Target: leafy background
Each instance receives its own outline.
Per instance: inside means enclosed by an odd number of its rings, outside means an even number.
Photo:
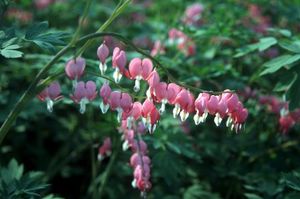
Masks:
[[[296,0],[284,1],[255,0],[251,1],[231,0],[209,0],[195,1],[172,0],[168,1],[135,1],[126,10],[109,28],[109,32],[116,32],[137,43],[140,48],[150,51],[152,46],[146,42],[158,40],[167,41],[169,29],[174,28],[182,30],[196,43],[196,55],[187,57],[174,47],[169,47],[166,54],[156,56],[159,60],[174,76],[178,81],[207,90],[223,90],[227,88],[235,90],[242,90],[247,86],[257,90],[261,94],[275,95],[284,100],[289,100],[291,111],[299,106],[299,59],[300,47],[299,32],[300,2]],[[295,126],[286,135],[280,132],[276,115],[271,114],[254,99],[249,99],[244,102],[249,111],[249,118],[241,134],[234,134],[222,124],[219,128],[215,127],[211,118],[204,124],[195,127],[191,116],[185,124],[171,117],[171,109],[163,116],[155,133],[144,137],[150,150],[153,189],[148,194],[148,198],[186,199],[203,198],[246,198],[250,199],[271,198],[300,198],[299,126]],[[132,171],[128,164],[130,152],[123,152],[119,146],[120,136],[117,131],[118,126],[114,113],[101,114],[97,104],[89,105],[86,114],[81,115],[68,98],[71,83],[62,75],[59,80],[63,87],[65,99],[56,104],[54,113],[48,113],[44,104],[34,99],[21,114],[0,148],[0,198],[91,198],[91,186],[94,182],[98,188],[103,184],[107,175],[103,198],[138,198],[140,193],[131,187]],[[86,1],[70,0],[63,2],[57,2],[42,10],[35,9],[32,2],[28,0],[9,1],[1,0],[0,53],[0,123],[2,123],[20,96],[27,88],[34,76],[57,51],[68,42],[75,30]],[[82,35],[95,31],[109,16],[119,1],[93,1],[82,31]],[[264,34],[258,33],[243,25],[243,19],[249,16],[248,7],[251,3],[258,5],[264,15],[270,17],[272,23],[271,28]],[[179,21],[186,7],[197,1],[204,4],[203,23],[199,28],[185,26]],[[111,158],[106,159],[100,164],[94,161],[97,150],[94,145],[100,143],[106,135],[112,137],[114,145],[113,152],[117,154],[112,166],[108,168]],[[90,68],[97,68],[96,48],[103,41],[99,38],[84,54]],[[6,15],[7,11],[12,8],[26,11],[32,14],[32,20],[24,22]],[[58,71],[73,54],[61,58],[50,72]],[[276,58],[271,58],[263,54],[271,48],[276,48],[279,54]],[[95,181],[92,180],[92,164],[97,164],[97,175]],[[122,86],[131,88],[133,83],[124,81]],[[97,80],[99,87],[102,82],[95,77],[87,76],[84,78]],[[139,54],[128,49],[129,58]],[[159,71],[163,79],[167,81],[167,76],[163,71]],[[136,15],[144,20],[134,21]],[[145,2],[151,5],[145,7]]]

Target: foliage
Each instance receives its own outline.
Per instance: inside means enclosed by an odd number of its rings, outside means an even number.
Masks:
[[[29,172],[24,175],[24,165],[19,165],[15,159],[12,159],[9,163],[7,167],[1,167],[0,180],[0,194],[1,198],[12,199],[17,199],[22,198],[27,199],[42,198],[41,193],[50,185],[43,183],[42,179],[43,175],[41,172]],[[44,196],[43,199],[60,199],[52,195]]]

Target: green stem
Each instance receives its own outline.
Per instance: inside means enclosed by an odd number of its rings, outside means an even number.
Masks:
[[[76,31],[75,32],[75,33],[70,43],[71,46],[75,43],[78,38],[83,26],[84,22],[84,20],[85,20],[91,5],[92,1],[93,0],[88,0],[84,9],[82,16],[79,21],[79,24]]]

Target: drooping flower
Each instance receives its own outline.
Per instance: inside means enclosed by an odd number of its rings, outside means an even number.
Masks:
[[[246,120],[248,116],[248,110],[241,105],[238,105],[239,108],[234,112],[231,115],[231,116],[233,119],[232,129],[235,128],[235,131],[238,132],[241,130],[242,126],[242,125]]]
[[[281,116],[279,119],[280,131],[281,129],[282,133],[287,133],[291,127],[292,128],[295,124],[295,120],[288,114],[289,115]]]
[[[111,89],[108,83],[109,82],[105,82],[101,88],[99,93],[101,98],[102,98],[102,101],[100,103],[100,108],[102,112],[102,113],[106,113],[109,108],[109,100],[111,92]]]
[[[127,128],[130,129],[131,129],[133,121],[136,121],[141,117],[142,105],[140,102],[134,102],[130,111],[128,112],[123,112],[122,119],[122,120],[126,120],[127,122]]]
[[[131,96],[127,93],[122,93],[118,91],[113,91],[110,96],[110,105],[112,110],[116,110],[118,114],[117,117],[118,121],[121,122],[121,120],[123,112],[128,113],[131,111],[133,105]]]
[[[178,94],[175,99],[174,102],[175,106],[173,110],[173,115],[174,119],[180,112],[180,115],[181,121],[185,121],[188,118],[189,114],[190,113],[194,111],[194,96],[188,91],[186,89],[182,89]]]
[[[97,95],[96,85],[93,81],[89,81],[85,83],[81,81],[76,85],[75,90],[73,95],[71,95],[72,100],[76,103],[79,103],[80,105],[80,113],[84,113],[86,109],[86,104],[93,100],[94,100]]]
[[[173,85],[167,84],[164,82],[160,82],[154,87],[155,99],[156,101],[161,103],[160,113],[163,113],[165,110],[165,106],[168,102],[171,103],[175,100],[176,96],[176,88],[172,88],[175,86]]]
[[[40,93],[39,93],[37,97],[42,101],[46,101],[47,105],[47,108],[49,112],[52,112],[53,110],[54,101],[58,100],[62,98],[60,85],[59,84],[58,82],[53,82]]]
[[[185,14],[183,18],[183,22],[188,25],[198,25],[201,18],[202,13],[204,9],[202,4],[198,3],[196,3],[191,5],[185,10]]]
[[[142,105],[142,111],[143,121],[145,125],[146,126],[147,126],[150,133],[153,133],[160,118],[160,115],[152,101],[148,99],[146,99]]]
[[[169,43],[172,45],[176,45],[178,50],[179,50],[185,54],[186,56],[190,56],[195,54],[196,50],[196,48],[195,44],[192,40],[192,39],[187,36],[186,34],[181,31],[174,28],[172,28],[169,32]]]
[[[222,96],[218,96],[219,100],[218,102],[217,109],[215,116],[214,121],[217,127],[218,126],[219,126],[224,118],[227,116],[227,106],[226,101],[222,99]]]
[[[164,54],[165,52],[165,48],[160,40],[156,40],[154,43],[153,47],[150,54],[152,55],[150,56],[156,56],[158,54]]]
[[[150,59],[146,58],[142,60],[139,58],[133,58],[129,64],[129,69],[130,77],[131,79],[135,79],[135,83],[134,90],[136,92],[140,90],[140,80],[147,80],[147,79],[152,71],[153,67],[152,61]]]
[[[99,66],[100,71],[102,75],[104,74],[107,69],[106,61],[106,57],[107,58],[109,54],[109,50],[104,41],[98,48],[97,51],[97,55],[100,61]]]
[[[127,59],[125,51],[121,50],[119,49],[121,48],[116,47],[113,52],[112,61],[112,65],[114,69],[115,67],[115,73],[114,71],[113,77],[116,83],[119,83],[125,71],[125,67],[127,60]]]
[[[112,148],[111,139],[108,137],[104,139],[103,144],[99,147],[98,151],[98,155],[97,157],[99,161],[103,160],[104,158],[105,157],[110,156],[112,151],[111,152]]]
[[[85,59],[80,57],[75,58],[77,59],[72,59],[67,62],[65,69],[66,75],[70,78],[68,79],[74,80],[76,81],[80,79],[80,78],[83,74],[85,69],[86,63]]]
[[[194,119],[196,125],[201,124],[199,123],[205,122],[206,119],[208,114],[207,105],[208,99],[209,101],[210,95],[207,93],[200,93],[195,101],[195,106],[196,114],[195,114],[193,119]]]
[[[149,75],[147,79],[147,80],[149,87],[146,92],[146,95],[148,99],[150,99],[154,97],[153,93],[154,91],[155,86],[159,84],[160,80],[160,79],[159,75],[155,69],[149,74]]]

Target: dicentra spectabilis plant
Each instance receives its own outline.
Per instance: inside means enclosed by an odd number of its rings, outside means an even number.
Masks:
[[[82,78],[86,69],[86,62],[84,58],[80,57],[70,59],[65,66],[65,72],[67,77],[75,82],[73,91],[70,97],[75,103],[80,105],[80,113],[84,113],[86,109],[86,105],[97,98],[98,88],[99,90],[101,113],[105,113],[109,110],[117,112],[117,121],[121,124],[120,132],[122,132],[123,146],[124,151],[129,148],[133,151],[130,163],[134,171],[132,186],[137,188],[143,193],[151,189],[150,174],[151,161],[148,154],[147,145],[141,138],[147,128],[149,133],[154,133],[163,114],[172,114],[174,118],[179,117],[182,122],[186,121],[190,115],[194,115],[193,118],[196,125],[204,122],[209,115],[213,116],[216,126],[219,126],[223,120],[226,120],[226,125],[237,132],[241,130],[244,123],[248,115],[248,111],[239,100],[237,95],[229,90],[226,90],[217,95],[210,92],[203,92],[199,93],[196,99],[191,91],[187,88],[174,82],[167,83],[163,81],[153,63],[151,58],[141,58],[137,57],[133,58],[127,63],[127,58],[125,50],[115,47],[112,54],[112,60],[111,69],[107,65],[106,59],[109,57],[109,47],[103,42],[99,47],[97,51],[97,55],[100,61],[99,67],[100,69],[99,73],[105,78],[105,82],[101,85],[97,85],[93,80],[76,82]],[[119,84],[123,75],[130,81],[134,81],[133,93],[125,92],[116,88],[111,88],[112,84]],[[46,101],[55,100],[60,96],[58,90],[53,94],[53,88],[58,87],[56,82],[56,87],[50,86],[38,96],[45,96],[41,99]],[[111,141],[107,138],[99,149],[98,159],[101,160],[111,153]],[[184,40],[176,42],[182,43],[187,38],[175,29],[173,31],[175,35],[171,35],[173,39],[178,40],[183,39],[178,36],[182,35]],[[104,75],[106,70],[113,70],[113,80]],[[142,101],[135,101],[134,93],[138,92],[141,95]],[[139,92],[141,87],[141,80],[147,87],[144,92]],[[173,107],[173,111],[168,112],[168,107]],[[113,81],[110,86],[109,81]]]
[[[88,104],[97,104],[103,114],[109,111],[116,112],[116,116],[123,143],[123,150],[131,149],[132,153],[129,163],[133,171],[132,187],[139,189],[143,195],[151,189],[151,161],[147,143],[142,139],[147,130],[152,135],[159,126],[159,122],[165,115],[169,114],[183,122],[187,121],[189,117],[193,117],[194,123],[198,125],[205,122],[208,116],[214,117],[215,126],[220,126],[223,121],[232,130],[239,133],[248,116],[248,111],[243,105],[236,94],[229,90],[218,92],[206,91],[175,81],[166,80],[160,74],[160,69],[167,70],[152,56],[138,50],[144,57],[130,57],[127,47],[113,46],[104,40],[93,54],[98,57],[99,66],[91,66],[86,60],[83,55],[86,46],[75,50],[74,55],[66,62],[64,70],[65,74],[64,82],[71,82],[72,87],[68,89],[68,93],[64,98],[70,98],[79,108],[81,115],[86,112]],[[189,36],[179,29],[173,28],[168,33],[169,38],[165,43],[176,46],[177,50],[188,56],[196,55],[196,44]],[[62,98],[61,89],[58,82],[53,82],[36,97],[47,103],[47,109],[52,113],[54,102]],[[187,25],[198,25],[204,7],[200,4],[195,4],[188,7],[182,21]],[[104,139],[98,150],[97,157],[100,163],[105,157],[110,156],[113,151],[113,142],[109,137]],[[106,36],[98,31],[79,40],[73,40],[55,58],[59,58],[68,50],[75,47],[87,38]],[[105,80],[103,84],[98,83],[103,81],[97,81],[90,79],[89,71],[90,67],[100,67],[97,71],[97,77]],[[151,55],[161,54],[165,52],[165,47],[161,42],[157,41]],[[285,129],[292,124],[289,118],[284,118],[279,121]],[[35,1],[41,4],[36,6],[41,9],[47,7],[51,1]],[[47,65],[37,80],[41,80],[49,68],[56,60]],[[127,88],[123,88],[123,80],[133,85]],[[120,39],[120,35],[105,33]],[[112,74],[112,78],[106,74]],[[128,42],[124,39],[124,43]]]

